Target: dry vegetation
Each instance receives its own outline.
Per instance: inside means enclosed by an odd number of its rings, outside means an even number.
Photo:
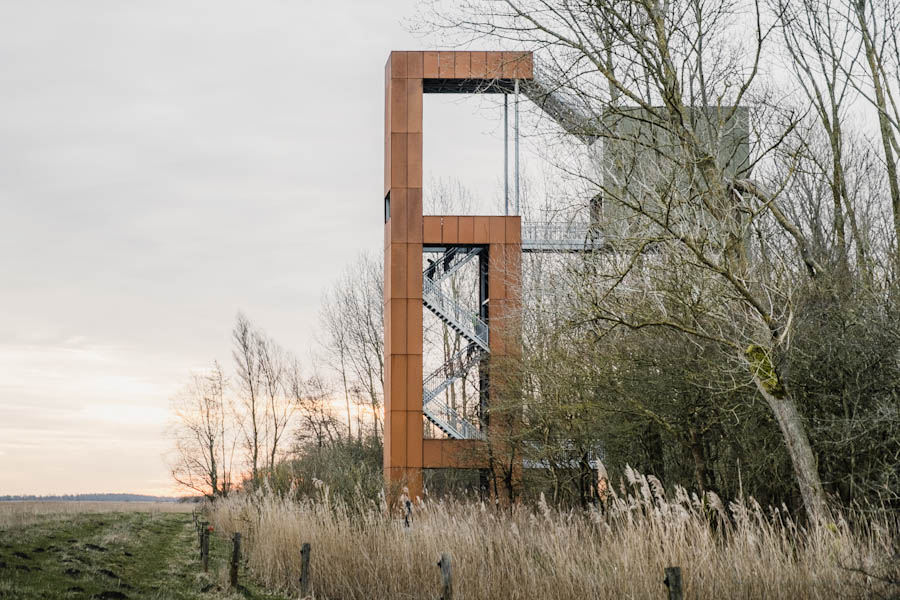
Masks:
[[[12,502],[0,504],[0,600],[44,600],[53,598],[123,600],[143,598],[182,600],[234,599],[239,600],[285,600],[280,596],[267,593],[242,572],[239,589],[231,588],[228,575],[231,546],[227,539],[217,538],[210,544],[209,572],[203,571],[197,552],[197,537],[189,511],[197,506],[190,504],[143,502]]]
[[[66,501],[11,501],[9,502],[0,502],[0,529],[15,527],[49,519],[65,519],[75,514],[88,513],[132,512],[164,513],[177,512],[190,512],[197,506],[192,503],[164,502],[119,502],[87,501],[72,502]]]
[[[477,503],[433,502],[418,506],[412,527],[406,529],[398,518],[386,518],[384,507],[365,502],[352,507],[333,500],[325,487],[318,500],[297,502],[262,494],[221,499],[209,507],[211,521],[219,532],[242,531],[251,570],[266,584],[295,594],[297,587],[301,543],[312,544],[311,578],[316,598],[434,598],[439,585],[438,557],[448,551],[453,560],[454,586],[458,598],[664,598],[663,569],[671,564],[683,567],[687,598],[811,598],[894,597],[900,590],[884,579],[898,580],[896,519],[853,525],[841,517],[821,528],[806,528],[794,523],[784,510],[764,510],[752,500],[731,503],[727,508],[712,494],[703,502],[679,489],[668,498],[657,480],[629,472],[631,483],[611,498],[606,512],[560,512],[541,504],[536,512],[520,506],[508,512]]]

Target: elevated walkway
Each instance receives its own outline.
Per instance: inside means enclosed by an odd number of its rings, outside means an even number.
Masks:
[[[530,253],[553,252],[594,252],[607,250],[608,246],[598,230],[586,224],[546,222],[522,222],[522,251]]]

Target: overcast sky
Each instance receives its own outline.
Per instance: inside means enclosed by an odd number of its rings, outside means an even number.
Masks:
[[[413,16],[414,2],[307,2],[280,0],[83,0],[0,1],[0,494],[106,492],[169,493],[172,485],[162,458],[170,398],[191,372],[217,359],[230,364],[229,334],[239,309],[284,345],[303,357],[312,345],[321,293],[360,251],[382,252],[383,66],[390,49],[422,49],[430,44],[407,33],[402,20]],[[425,179],[465,171],[465,183],[481,190],[496,190],[502,161],[497,115],[489,107],[429,98],[426,104]]]

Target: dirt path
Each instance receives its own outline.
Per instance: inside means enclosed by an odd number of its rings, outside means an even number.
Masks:
[[[248,577],[242,573],[242,582],[247,586],[235,591],[228,589],[226,557],[228,550],[226,540],[215,536],[211,542],[211,573],[203,573],[198,559],[196,539],[190,513],[119,512],[94,514],[52,515],[36,523],[0,529],[0,598],[21,600],[62,598],[66,599],[129,600],[137,599],[182,600],[219,598],[239,598],[280,600],[280,596],[265,594],[247,581]]]

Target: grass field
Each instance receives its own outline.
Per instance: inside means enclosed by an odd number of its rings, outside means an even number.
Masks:
[[[223,536],[213,535],[210,544],[210,573],[203,573],[197,550],[197,541],[189,505],[142,503],[23,503],[0,503],[0,598],[20,600],[65,598],[106,600],[123,599],[162,599],[185,600],[219,598],[279,599],[283,597],[264,593],[241,572],[241,587],[232,591],[228,585],[227,558],[231,543]]]

